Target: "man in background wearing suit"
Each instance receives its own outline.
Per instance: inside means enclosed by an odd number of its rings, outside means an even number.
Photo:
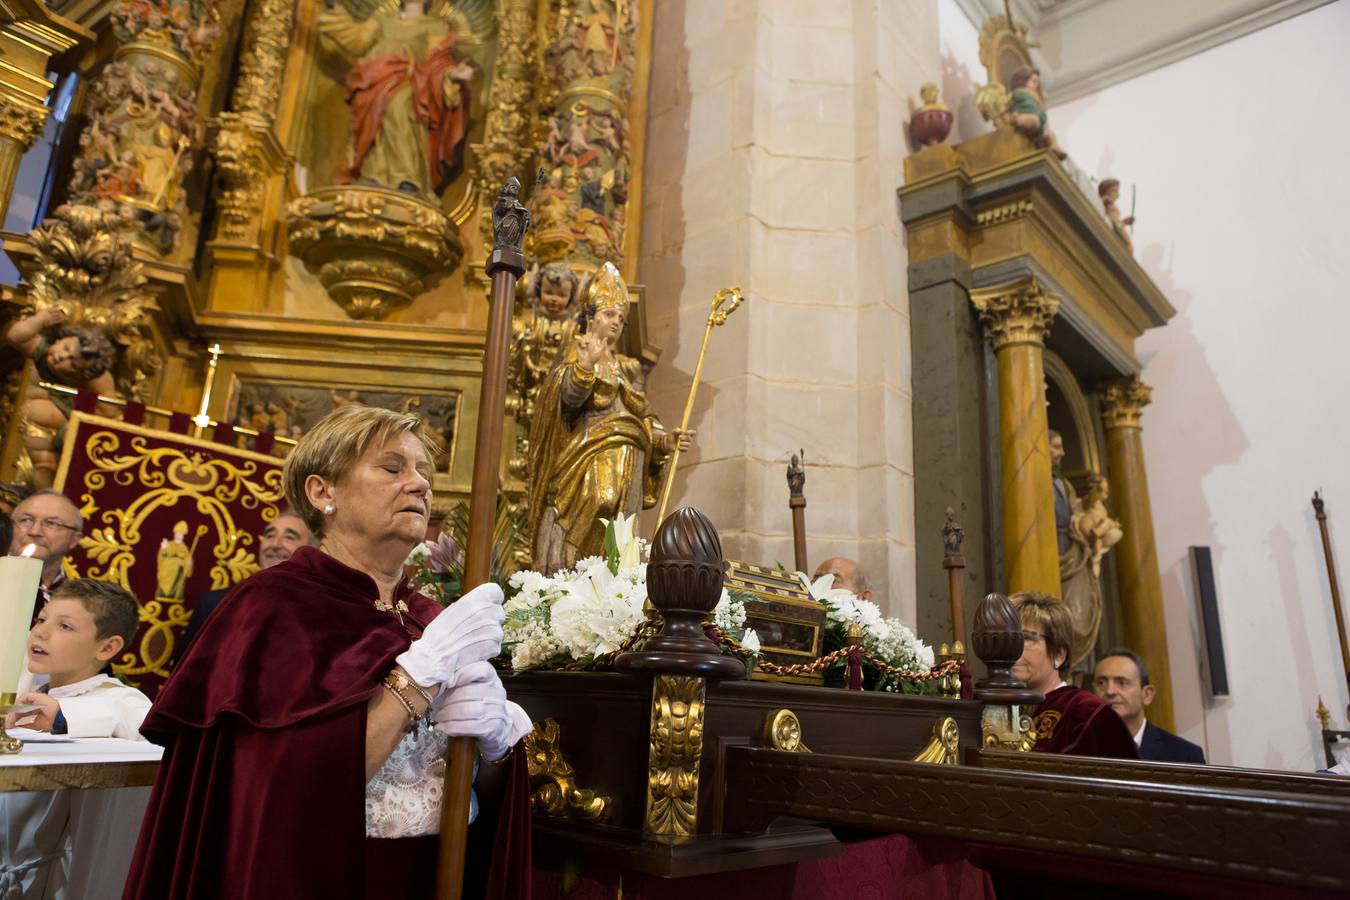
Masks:
[[[1147,721],[1144,710],[1152,701],[1156,693],[1156,687],[1151,685],[1147,668],[1138,655],[1127,649],[1116,649],[1105,654],[1096,664],[1093,681],[1094,692],[1109,703],[1120,716],[1133,736],[1141,759],[1150,761],[1205,764],[1205,757],[1200,747]]]
[[[289,559],[298,548],[305,545],[318,546],[318,541],[303,520],[288,508],[283,507],[265,529],[261,537],[258,556],[261,570],[265,570]],[[211,613],[233,587],[207,591],[200,595],[195,605],[182,641],[175,654],[175,660],[181,659]]]

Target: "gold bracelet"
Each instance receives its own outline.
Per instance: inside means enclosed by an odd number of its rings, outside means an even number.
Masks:
[[[404,686],[410,687],[419,695],[423,698],[429,708],[433,704],[434,699],[430,693],[425,690],[399,667],[396,666],[389,674],[400,688]]]
[[[419,721],[419,717],[408,700],[386,679],[381,683],[383,687],[391,693],[404,708],[413,724]]]
[[[511,758],[514,750],[514,744],[508,751],[499,758],[494,760],[490,760],[480,751],[479,755],[485,766],[497,766],[502,764]]]

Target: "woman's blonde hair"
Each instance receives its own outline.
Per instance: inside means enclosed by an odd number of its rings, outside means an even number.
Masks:
[[[1040,631],[1044,639],[1048,658],[1053,663],[1059,651],[1064,651],[1064,662],[1056,667],[1062,677],[1067,673],[1072,655],[1072,621],[1067,606],[1059,600],[1044,593],[1028,591],[1013,594],[1009,597],[1022,623],[1035,625]]]
[[[359,405],[351,405],[335,410],[306,432],[286,459],[283,470],[283,480],[287,501],[292,511],[299,515],[317,537],[323,534],[324,516],[309,500],[305,486],[308,476],[315,475],[335,484],[348,474],[365,451],[373,444],[383,445],[400,434],[411,433],[419,440],[430,460],[435,460],[440,451],[439,442],[426,428],[421,418],[415,414]]]

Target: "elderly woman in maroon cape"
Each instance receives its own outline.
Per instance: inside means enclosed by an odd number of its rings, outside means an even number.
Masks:
[[[166,747],[125,889],[126,898],[417,898],[433,894],[445,756],[449,735],[475,737],[482,760],[478,787],[509,768],[511,805],[502,812],[502,829],[523,859],[497,854],[505,878],[528,877],[528,841],[518,842],[529,821],[523,754],[511,750],[529,729],[529,719],[507,696],[489,660],[501,651],[502,593],[494,584],[477,588],[444,610],[412,588],[402,571],[407,554],[426,534],[431,502],[430,461],[436,448],[415,415],[350,405],[329,415],[304,436],[285,461],[286,499],[320,539],[319,547],[301,547],[287,560],[240,583],[218,606],[160,694],[142,726],[144,736]]]
[[[346,95],[352,118],[350,162],[337,177],[338,183],[365,182],[433,197],[455,162],[456,153],[467,132],[472,66],[456,59],[455,50],[459,37],[470,30],[465,16],[446,3],[436,15],[428,14],[424,0],[403,0],[399,9],[376,12],[363,20],[354,19],[341,4],[322,14],[317,23],[322,45],[331,53],[354,62],[346,78]]]

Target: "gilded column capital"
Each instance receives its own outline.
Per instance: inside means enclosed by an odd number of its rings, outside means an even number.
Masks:
[[[1152,388],[1133,376],[1106,383],[1100,390],[1099,394],[1101,401],[1104,426],[1108,430],[1118,428],[1139,428],[1143,408],[1151,402]]]
[[[1047,293],[1037,279],[1030,277],[1012,283],[971,291],[970,298],[987,330],[995,350],[1022,344],[1042,345],[1060,305],[1060,299]]]
[[[25,151],[31,148],[43,132],[47,116],[47,108],[0,92],[0,137],[7,137],[21,144]]]

